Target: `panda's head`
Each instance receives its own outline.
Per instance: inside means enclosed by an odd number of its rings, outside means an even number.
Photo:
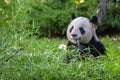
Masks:
[[[67,36],[68,40],[76,44],[79,43],[87,44],[85,43],[87,43],[92,39],[93,35],[93,28],[89,19],[85,17],[78,17],[74,19],[70,22],[70,23],[67,30]]]

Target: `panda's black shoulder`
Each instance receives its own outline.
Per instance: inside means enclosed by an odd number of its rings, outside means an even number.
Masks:
[[[106,49],[105,48],[102,42],[100,41],[96,41],[94,37],[93,37],[89,43],[90,43],[91,50],[91,54],[96,57],[100,55],[101,54],[105,54]]]

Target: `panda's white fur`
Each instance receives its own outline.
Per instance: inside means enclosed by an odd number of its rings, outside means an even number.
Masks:
[[[84,17],[78,17],[74,19],[70,22],[70,23],[67,30],[67,36],[68,40],[72,42],[73,43],[77,44],[78,43],[83,43],[84,44],[89,43],[89,42],[92,38],[94,36],[97,42],[98,41],[100,40],[97,38],[94,26],[90,21],[88,18]],[[84,35],[83,33],[82,35],[79,29],[81,26],[85,31]],[[76,34],[78,36],[73,37],[72,34]],[[70,29],[73,27],[74,27],[71,32],[70,33]]]

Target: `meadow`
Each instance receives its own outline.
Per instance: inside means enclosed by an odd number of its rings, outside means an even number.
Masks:
[[[10,27],[0,27],[0,33],[1,31],[0,37],[1,35],[0,53],[0,79],[3,80],[29,80],[27,79],[32,80],[65,80],[119,80],[120,78],[120,44],[117,40],[117,38],[113,37],[106,36],[101,38],[101,40],[104,44],[107,50],[107,56],[101,56],[97,58],[89,57],[86,58],[86,60],[81,60],[81,61],[74,59],[68,64],[64,61],[67,51],[63,49],[59,49],[58,46],[61,44],[65,44],[67,43],[67,39],[65,37],[64,39],[58,38],[51,38],[53,39],[46,38],[42,38],[40,39],[34,36],[30,37],[28,37],[28,35],[26,31],[24,31],[21,33],[14,32],[14,29],[12,29],[13,31],[12,35],[9,28]]]
[[[65,58],[69,51],[62,49],[58,48],[60,44],[65,44],[66,46],[67,40],[66,35],[64,38],[58,37],[39,37],[35,34],[32,34],[36,31],[38,31],[38,30],[33,22],[32,26],[28,25],[29,18],[26,13],[27,10],[30,10],[30,6],[32,6],[27,4],[31,2],[32,1],[26,0],[8,0],[5,2],[6,0],[0,2],[1,3],[3,7],[0,6],[0,57],[0,80],[119,80],[120,78],[120,38],[119,34],[110,36],[111,35],[105,35],[101,37],[100,38],[100,39],[103,43],[104,44],[107,51],[106,52],[107,56],[100,56],[96,58],[91,57],[87,56],[85,60],[81,60],[73,59],[72,60],[69,64],[65,62]],[[15,1],[15,4],[13,4],[14,2]]]

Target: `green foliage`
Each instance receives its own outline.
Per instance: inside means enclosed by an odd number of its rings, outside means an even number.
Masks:
[[[110,2],[110,0],[107,6],[107,13],[104,19],[102,24],[99,28],[100,31],[103,31],[109,28],[113,28],[120,29],[120,14],[119,16],[120,12],[120,0],[116,0],[116,2]]]
[[[36,37],[26,38],[26,33],[23,32],[23,34],[13,34],[14,37],[12,37],[7,34],[6,34],[5,38],[6,41],[2,42],[0,50],[1,50],[0,59],[1,64],[0,65],[0,79],[3,80],[1,79],[10,80],[8,79],[17,80],[24,80],[28,79],[33,80],[33,79],[38,80],[60,80],[58,79],[65,80],[63,79],[70,80],[77,80],[82,79],[80,80],[87,79],[95,80],[97,79],[102,80],[102,79],[106,80],[113,79],[113,80],[120,79],[120,65],[119,67],[120,63],[120,55],[119,48],[120,44],[111,40],[113,38],[106,37],[102,39],[102,41],[105,45],[108,51],[107,53],[108,57],[107,56],[103,56],[96,58],[86,57],[86,59],[80,61],[75,58],[68,64],[65,63],[64,60],[65,57],[68,52],[62,49],[58,49],[58,47],[62,42],[62,44],[66,44],[66,40],[62,39],[51,39],[45,38],[37,39]],[[14,55],[10,58],[8,58],[12,55]],[[5,31],[7,30],[3,29],[1,29]],[[21,46],[23,48],[20,50]],[[13,39],[13,41],[10,40]],[[7,61],[5,60],[8,59]],[[16,52],[17,50],[17,54]]]
[[[58,0],[54,1],[54,0],[49,1],[43,0],[45,1],[35,1],[37,0],[33,1],[31,5],[32,5],[31,9],[29,9],[28,14],[30,17],[30,22],[29,20],[30,26],[27,28],[30,29],[32,28],[32,34],[34,34],[40,36],[62,36],[66,34],[66,31],[67,27],[71,20],[71,15],[73,12],[78,16],[84,16],[90,18],[95,15],[96,15],[97,6],[98,2],[97,0],[92,1],[90,0],[86,1],[83,3],[78,4],[74,4],[74,1],[72,0],[66,1]],[[114,2],[116,3],[110,2],[109,1],[108,6],[107,13],[101,26],[100,25],[98,30],[99,32],[104,30],[108,28],[119,28],[120,23],[119,12],[120,14],[119,5],[120,5],[119,1]]]
[[[100,80],[104,79],[105,80],[115,80],[113,79],[118,80],[120,79],[120,55],[120,48],[119,37],[117,42],[115,38],[113,42],[111,37],[106,37],[102,39],[102,41],[105,45],[106,48],[108,52],[107,53],[108,56],[103,56],[96,58],[87,57],[85,60],[81,61],[75,60],[77,59],[72,59],[71,63],[67,64],[63,61],[68,51],[62,50],[63,49],[58,49],[58,47],[62,42],[62,44],[66,44],[67,40],[65,39],[53,39],[43,38],[39,39],[35,36],[28,37],[30,36],[27,35],[36,33],[40,34],[42,33],[39,33],[39,28],[37,27],[35,15],[27,17],[29,12],[29,16],[31,11],[32,14],[33,7],[35,7],[43,4],[36,5],[38,4],[36,2],[34,3],[34,0],[9,0],[12,1],[8,4],[5,3],[4,0],[0,0],[0,8],[2,8],[2,11],[0,11],[0,80],[52,80],[60,80],[58,79],[65,80],[63,79],[70,80],[79,80],[79,79],[83,80],[87,79],[96,80],[96,79]],[[68,19],[68,22],[65,20],[67,25],[70,20],[71,10],[65,10],[69,13],[64,12],[62,13],[58,10],[56,9],[54,10],[53,8],[58,8],[54,6],[56,5],[52,5],[52,6],[53,11],[57,10],[59,14],[66,14],[68,18],[59,18],[62,19]],[[71,3],[71,9],[76,10],[81,5],[76,5],[71,2],[73,1],[69,2],[65,0],[61,0],[59,1],[64,1],[66,6],[70,5]],[[46,11],[46,15],[49,11],[42,9],[45,10],[40,13],[40,14],[44,15],[40,17],[44,19],[45,13]],[[29,20],[30,20],[33,19],[32,21],[32,25],[28,24]],[[49,3],[44,3],[44,8],[46,8],[45,5]],[[31,7],[31,3],[36,4]],[[59,4],[59,9],[63,7],[60,6]],[[52,18],[48,16],[47,16],[46,18]],[[44,22],[43,20],[43,23],[39,23],[43,25]],[[37,12],[33,13],[37,15]],[[67,9],[65,8],[60,11]],[[48,10],[50,8],[48,7],[47,7]],[[53,2],[49,0],[51,3]],[[52,14],[52,10],[50,13]],[[61,28],[65,28],[67,27],[63,27]],[[52,17],[54,17],[53,14]]]
[[[66,30],[64,28],[66,24],[67,26],[67,21],[69,20],[68,16],[67,18],[63,18],[68,15],[69,15],[68,12],[69,14],[68,10],[63,10],[65,9],[61,7],[64,6],[64,3],[60,3],[60,1],[59,1],[55,3],[53,2],[55,1],[47,1],[44,3],[35,1],[34,3],[33,1],[32,8],[30,11],[28,11],[29,16],[30,14],[31,20],[29,22],[34,28],[34,30],[33,34],[37,34],[36,33],[40,35],[40,36],[44,36],[59,35],[63,35],[63,32],[64,34]]]
[[[0,26],[6,25],[7,26],[11,24],[11,23],[15,25],[18,32],[22,32],[24,30],[29,31],[27,32],[31,35],[37,35],[38,37],[45,36],[49,37],[52,36],[65,36],[67,27],[69,23],[71,20],[71,15],[73,12],[78,16],[84,16],[90,18],[94,15],[96,14],[96,8],[98,3],[97,0],[92,1],[90,0],[85,1],[84,3],[76,4],[75,4],[73,0],[66,1],[64,0],[49,0],[51,1],[45,0],[34,0],[30,1],[26,0],[19,0],[13,1],[15,0],[10,0],[10,3],[8,4],[3,1],[3,0],[1,1],[0,2],[0,9],[3,9],[0,11],[0,15],[1,19],[0,22]],[[119,4],[120,6],[119,0],[115,2],[108,3],[108,6],[107,13],[102,25],[98,27],[98,32],[103,31],[109,28],[118,28],[119,30],[120,20],[119,16],[120,12],[120,9]]]
[[[28,22],[34,27],[34,31],[33,34],[37,34],[41,36],[60,36],[65,35],[66,31],[68,25],[71,20],[71,15],[74,11],[77,15],[78,16],[83,16],[90,17],[94,14],[95,10],[96,4],[95,4],[97,0],[93,1],[87,1],[84,3],[80,5],[76,5],[73,0],[65,1],[59,0],[53,1],[55,0],[47,1],[45,0],[44,2],[38,1],[34,0],[36,1],[33,1],[31,5],[32,5],[31,10],[28,11],[28,13],[30,17],[31,20]],[[91,6],[92,5],[94,6]]]

